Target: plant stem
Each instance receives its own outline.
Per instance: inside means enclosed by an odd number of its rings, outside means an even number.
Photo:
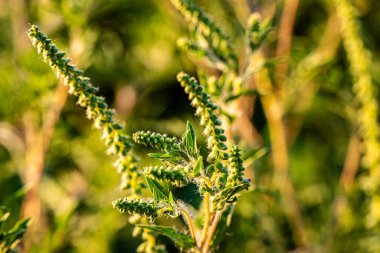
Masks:
[[[205,214],[204,223],[201,240],[200,245],[201,249],[202,248],[207,238],[207,233],[209,229],[210,223],[210,195],[207,191],[204,196],[204,208]]]
[[[306,230],[301,211],[296,195],[293,183],[289,175],[289,162],[287,141],[286,134],[286,127],[284,121],[284,113],[283,102],[280,97],[274,91],[269,76],[268,70],[264,70],[259,74],[258,87],[266,91],[267,95],[261,98],[264,110],[264,113],[268,121],[268,125],[272,147],[272,157],[274,168],[273,185],[279,189],[283,200],[285,213],[290,223],[295,234],[294,238],[299,246],[307,249],[308,241]]]
[[[297,11],[299,4],[299,0],[285,0],[281,18],[279,26],[278,39],[277,47],[276,52],[276,58],[287,58],[282,64],[276,64],[276,79],[281,94],[283,97],[284,87],[284,83],[287,75],[288,69],[289,56],[291,48],[292,38],[292,34],[296,17]]]
[[[356,133],[352,133],[349,142],[346,154],[346,158],[344,164],[343,170],[339,182],[339,188],[331,207],[330,215],[327,225],[328,223],[326,234],[325,252],[331,252],[336,238],[337,233],[342,221],[338,218],[345,215],[345,212],[351,208],[348,205],[348,195],[352,189],[356,174],[360,166],[361,142],[359,137]]]
[[[220,220],[222,213],[223,212],[219,211],[215,214],[212,225],[208,234],[208,236],[205,244],[202,250],[203,253],[208,253],[209,247],[215,231]]]
[[[197,246],[197,239],[195,233],[194,226],[192,222],[191,218],[188,212],[187,212],[183,207],[181,211],[184,218],[185,219],[190,231],[190,233],[196,244]]]

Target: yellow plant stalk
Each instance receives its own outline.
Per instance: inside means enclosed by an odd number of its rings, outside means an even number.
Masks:
[[[377,92],[376,88],[372,80],[371,73],[371,54],[365,47],[360,32],[360,26],[356,16],[356,10],[349,0],[335,0],[335,5],[340,22],[344,45],[350,65],[350,71],[354,79],[353,89],[356,96],[355,98],[361,106],[358,109],[358,113],[359,133],[363,139],[363,157],[362,161],[364,166],[369,169],[369,175],[361,178],[360,183],[362,188],[371,195],[373,195],[380,184],[380,127],[377,118],[379,114],[379,108],[376,100]],[[377,224],[380,220],[380,197],[376,195],[372,197],[369,214],[367,217],[367,225],[372,226]]]

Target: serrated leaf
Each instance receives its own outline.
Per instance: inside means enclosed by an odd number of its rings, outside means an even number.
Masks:
[[[203,157],[201,156],[199,156],[195,166],[194,169],[194,176],[198,176],[202,173],[200,172],[203,171]]]
[[[182,233],[176,229],[171,227],[154,225],[136,225],[139,227],[151,230],[163,235],[169,238],[177,245],[181,248],[188,249],[192,248],[196,246],[195,242],[193,238],[186,234]]]
[[[164,153],[149,153],[148,156],[153,158],[160,159],[165,165],[166,163],[164,162],[168,162],[175,165],[182,164],[183,161],[187,159],[187,157],[183,152],[177,151],[170,151],[172,152]]]
[[[191,121],[187,121],[186,130],[182,138],[182,142],[183,144],[186,148],[189,154],[193,156],[193,157],[197,157],[198,155],[198,151],[196,143],[196,134],[194,129],[190,122]]]
[[[172,192],[170,192],[169,195],[169,202],[170,204],[174,204],[175,202]]]
[[[155,180],[151,179],[146,177],[146,179],[148,186],[152,193],[154,199],[156,200],[160,200],[169,201],[169,190],[166,189]]]

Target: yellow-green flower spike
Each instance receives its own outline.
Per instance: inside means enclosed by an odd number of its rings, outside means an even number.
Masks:
[[[358,115],[359,131],[363,139],[363,165],[369,169],[370,173],[368,177],[362,177],[361,181],[362,187],[372,195],[379,189],[380,185],[380,126],[378,120],[379,110],[379,106],[377,102],[378,92],[372,80],[371,73],[371,53],[365,48],[360,31],[360,26],[356,17],[356,11],[350,0],[335,0],[336,9],[339,18],[342,31],[344,46],[347,52],[347,56],[350,63],[350,69],[354,79],[353,89],[355,93],[356,99],[360,104],[358,111]],[[370,206],[370,213],[367,219],[370,226],[380,223],[380,212],[377,211],[380,204],[380,198],[377,196],[372,197],[372,202]]]
[[[133,134],[133,139],[136,143],[141,144],[148,147],[148,146],[153,147],[159,150],[167,152],[170,151],[175,150],[179,150],[180,146],[180,143],[178,139],[174,137],[168,137],[167,134],[163,134],[157,133],[150,131],[139,131]]]
[[[239,147],[237,145],[233,145],[231,149],[230,150],[230,155],[228,167],[228,175],[227,180],[226,187],[233,187],[237,185],[242,183],[242,182],[246,183],[250,182],[248,180],[244,180],[243,175],[244,177],[244,173],[243,173],[245,169],[243,165],[243,160],[242,160]]]
[[[170,183],[178,187],[186,186],[190,182],[186,172],[182,166],[169,167],[161,166],[150,166],[148,167],[144,167],[144,175],[149,178],[154,179],[158,181],[162,181]]]
[[[188,95],[191,101],[191,105],[196,108],[196,115],[200,117],[200,123],[204,128],[204,135],[209,138],[207,140],[207,145],[210,151],[208,156],[208,160],[210,161],[218,159],[224,160],[228,159],[227,146],[225,142],[227,139],[221,126],[222,124],[215,112],[218,108],[217,106],[210,101],[210,96],[202,90],[203,88],[194,77],[190,77],[187,73],[182,72],[177,75],[177,78],[184,90]]]
[[[218,62],[224,63],[222,68],[231,70],[237,72],[238,65],[238,61],[236,56],[232,49],[231,45],[228,40],[228,38],[216,24],[208,17],[206,13],[191,0],[171,0],[172,4],[178,9],[189,23],[191,30],[195,33],[194,37],[198,40],[192,42],[191,45],[187,44],[190,50],[197,49],[198,52],[204,52],[208,54],[213,53],[214,57],[218,58]]]
[[[124,198],[120,198],[112,202],[114,208],[121,213],[138,214],[147,217],[152,223],[159,215],[159,209],[158,205],[155,201],[151,200],[132,199]]]
[[[73,65],[69,64],[70,59],[65,57],[65,53],[59,51],[58,47],[40,31],[38,27],[34,25],[29,30],[28,34],[34,47],[36,47],[44,62],[48,64],[56,73],[58,78],[63,79],[65,84],[69,88],[68,93],[78,98],[77,102],[80,106],[85,108],[87,117],[94,121],[94,126],[98,129],[102,129],[105,142],[109,154],[116,154],[118,158],[115,165],[120,173],[122,173],[122,188],[127,189],[131,189],[134,193],[140,190],[139,175],[136,165],[137,159],[129,154],[132,145],[130,141],[131,137],[124,133],[124,126],[115,120],[113,110],[109,108],[104,98],[95,94],[99,90],[91,84],[90,79],[82,75],[83,71],[79,70]]]

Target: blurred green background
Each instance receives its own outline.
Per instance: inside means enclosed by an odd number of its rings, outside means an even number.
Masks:
[[[30,252],[134,252],[140,240],[131,237],[132,228],[127,223],[127,218],[112,209],[111,202],[125,194],[118,189],[120,178],[112,166],[112,159],[106,155],[100,133],[92,128],[82,109],[75,105],[74,99],[68,98],[61,110],[55,111],[58,82],[51,70],[40,59],[27,38],[28,24],[37,24],[58,46],[72,57],[74,62],[100,88],[100,92],[116,110],[120,119],[125,121],[129,132],[148,129],[179,136],[184,131],[186,120],[197,121],[185,95],[175,79],[176,74],[183,69],[195,75],[198,62],[177,48],[176,42],[179,37],[187,34],[186,22],[167,0],[111,0],[107,1],[85,0],[0,0],[0,203],[10,207],[13,215],[9,225],[30,210],[38,215],[26,237]],[[333,31],[338,25],[334,20],[334,9],[331,0],[304,0],[299,3],[294,26],[287,79],[286,118],[289,127],[290,149],[290,170],[314,252],[380,252],[380,237],[364,229],[360,219],[366,211],[361,207],[366,197],[358,190],[353,192],[348,200],[353,209],[339,218],[341,225],[334,229],[335,221],[330,217],[340,192],[339,183],[343,166],[359,166],[355,154],[359,141],[356,135],[355,104],[346,56],[341,44],[339,31]],[[238,203],[231,227],[219,252],[296,252],[294,235],[284,215],[278,194],[269,190],[272,167],[269,154],[248,168],[257,188],[243,195]],[[229,33],[237,51],[242,53],[243,27],[249,12],[258,11],[265,16],[274,15],[274,28],[268,39],[264,49],[269,58],[275,57],[278,24],[281,16],[283,1],[204,0],[197,2]],[[380,2],[375,0],[357,0],[356,4],[362,24],[364,41],[374,56],[373,76],[376,86],[380,80],[379,66],[380,44]],[[255,143],[269,144],[268,131],[260,99],[250,101],[254,110],[251,119],[262,138]],[[25,199],[30,183],[40,172],[41,176],[38,192],[29,202]],[[192,197],[194,189],[183,188],[176,193],[190,203],[196,202]],[[44,126],[49,114],[60,115],[53,126]],[[173,245],[162,238],[171,252],[177,252]],[[56,128],[50,140],[44,130]],[[346,155],[350,142],[354,155]],[[144,164],[153,163],[142,154]],[[42,150],[38,150],[39,141],[44,142]]]

